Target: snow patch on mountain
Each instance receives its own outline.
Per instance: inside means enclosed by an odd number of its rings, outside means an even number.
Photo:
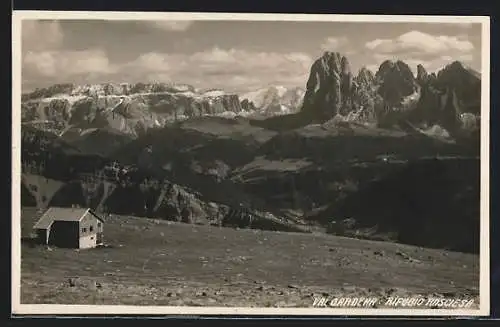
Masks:
[[[71,105],[81,100],[86,98],[87,96],[80,94],[69,95],[67,94],[58,94],[53,96],[40,99],[41,104],[42,103],[49,103],[55,100],[63,100],[68,101]]]
[[[222,90],[212,90],[205,92],[200,96],[205,97],[217,97],[226,95],[226,93]]]
[[[263,88],[246,93],[240,94],[240,100],[245,100],[252,104],[255,109],[260,112],[265,112],[271,114],[286,114],[296,112],[301,106],[305,91],[299,87],[289,88],[279,85],[274,85],[269,87]]]
[[[22,122],[36,122],[40,128],[54,130],[61,135],[73,128],[109,128],[136,137],[151,128],[161,127],[170,122],[188,119],[194,117],[227,115],[249,114],[242,110],[238,95],[226,93],[222,90],[197,91],[194,87],[189,86],[154,83],[150,84],[139,83],[135,84],[109,84],[81,85],[63,84],[37,90],[31,93],[23,95],[22,106]],[[40,121],[52,121],[57,122],[56,126],[41,124]]]

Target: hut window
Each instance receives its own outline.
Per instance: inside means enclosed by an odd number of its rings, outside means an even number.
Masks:
[[[84,228],[86,227],[82,228],[82,232],[85,233],[86,232],[86,228]]]
[[[101,227],[101,223],[99,221],[97,225],[99,227]]]
[[[89,228],[89,231],[92,232],[93,232],[93,228],[92,224]]]

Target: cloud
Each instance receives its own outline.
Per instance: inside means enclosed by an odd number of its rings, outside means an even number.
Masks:
[[[423,55],[429,54],[433,55],[446,53],[451,51],[466,52],[470,52],[474,49],[474,45],[469,41],[461,37],[441,35],[436,36],[418,31],[412,31],[401,35],[395,39],[376,39],[368,42],[364,45],[370,50],[379,53],[387,54],[410,53],[415,53]]]
[[[144,22],[151,27],[167,31],[176,31],[178,32],[187,30],[193,23],[193,21],[186,20],[178,21],[173,21],[166,20],[162,21],[152,21]]]
[[[149,53],[141,54],[134,62],[129,64],[131,66],[137,67],[137,68],[146,70],[147,71],[167,71],[171,69],[171,65],[168,56],[164,56],[160,54],[152,52],[153,53]]]
[[[273,84],[300,85],[306,82],[304,75],[308,73],[312,60],[309,55],[298,52],[287,53],[246,51],[238,49],[230,49],[226,50],[215,47],[211,49],[193,54],[176,62],[177,71],[172,71],[172,77],[176,76],[187,79],[204,87],[218,87],[222,88],[231,87],[235,89],[247,89],[256,88],[266,84]]]
[[[306,54],[297,52],[287,53],[249,51],[238,49],[223,49],[216,47],[188,55],[152,52],[143,54],[136,59],[124,65],[127,71],[132,72],[136,80],[157,81],[166,81],[189,83],[197,87],[204,88],[244,89],[256,88],[265,84],[275,84],[300,85],[305,83],[310,66],[312,62],[312,58]]]
[[[39,51],[59,48],[63,41],[64,34],[58,21],[25,20],[23,20],[21,27],[22,48],[23,52],[30,51]]]
[[[80,51],[54,51],[28,52],[23,59],[23,75],[41,78],[59,78],[57,79],[71,78],[71,76],[92,74],[97,75],[107,74],[115,72],[117,68],[111,64],[105,52],[101,50],[84,50]]]
[[[28,52],[23,61],[23,78],[34,80],[52,80],[56,83],[63,81],[81,80],[82,76],[89,79],[85,83],[93,83],[109,81],[138,82],[149,81],[187,83],[199,88],[222,88],[229,91],[242,90],[248,90],[270,84],[275,84],[299,86],[305,84],[313,58],[306,54],[298,52],[285,53],[271,52],[248,51],[240,49],[224,49],[216,47],[190,54],[153,52],[143,53],[133,60],[125,63],[111,64],[105,52],[101,50],[69,51],[54,51]]]
[[[375,74],[378,71],[379,65],[375,64],[371,64],[364,67],[366,68]]]
[[[472,54],[463,54],[456,56],[444,55],[433,58],[424,58],[412,57],[398,58],[403,60],[410,68],[415,75],[417,72],[417,67],[420,63],[428,72],[436,72],[441,69],[445,66],[457,60],[466,63],[470,63],[473,59]],[[386,60],[395,60],[399,59],[391,55],[377,54],[373,56],[378,64],[371,64],[366,67],[370,69],[374,72],[376,72],[381,63]]]
[[[370,52],[369,66],[373,68],[380,65],[384,60],[402,60],[409,65],[412,70],[416,73],[416,68],[419,63],[430,72],[434,72],[442,68],[446,65],[457,60],[465,63],[472,62],[474,58],[474,45],[467,39],[467,35],[462,34],[453,36],[449,35],[433,35],[417,31],[412,31],[403,34],[394,39],[376,39],[368,42],[364,45]]]
[[[206,64],[231,64],[236,63],[241,55],[241,53],[234,49],[227,50],[223,50],[217,47],[211,49],[206,51],[196,53],[192,55],[190,59],[195,62],[205,63]]]
[[[339,48],[344,48],[348,43],[348,39],[345,37],[329,37],[324,40],[324,41],[321,46],[322,51],[338,51],[341,49]]]

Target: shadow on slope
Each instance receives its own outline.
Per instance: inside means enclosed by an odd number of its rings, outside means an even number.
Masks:
[[[178,126],[167,127],[160,130],[154,130],[122,147],[112,157],[122,162],[132,164],[137,164],[139,155],[144,152],[147,147],[151,147],[152,152],[150,165],[160,168],[174,161],[197,161],[204,162],[213,161],[217,159],[226,163],[231,166],[236,166],[251,159],[256,148],[260,144],[250,136],[237,137],[233,135],[224,137],[211,133],[202,132],[193,128],[187,128],[177,125]]]
[[[96,128],[80,131],[79,129],[67,131],[62,137],[65,142],[76,148],[81,152],[87,154],[93,154],[107,157],[133,140],[130,136],[108,128]]]
[[[324,222],[334,221],[332,232],[340,232],[333,228],[346,219],[353,220],[349,229],[371,229],[373,233],[392,233],[398,242],[428,247],[445,248],[457,251],[479,253],[480,201],[480,164],[478,159],[456,159],[440,160],[432,159],[410,163],[380,179],[363,186],[356,192],[348,196],[345,200],[330,207],[315,218]]]
[[[269,130],[279,132],[283,132],[296,129],[307,125],[313,123],[314,119],[310,115],[305,112],[298,112],[298,113],[276,116],[271,117],[263,119],[250,119],[249,122],[250,125],[263,128]]]
[[[267,157],[272,160],[280,160],[286,158],[303,158],[317,163],[337,161],[372,161],[381,155],[391,155],[403,160],[418,159],[423,157],[440,155],[445,156],[479,156],[479,148],[467,143],[450,143],[418,133],[411,133],[401,130],[389,130],[353,124],[342,124],[335,126],[311,125],[295,130],[281,133],[264,144],[258,151],[258,155]]]

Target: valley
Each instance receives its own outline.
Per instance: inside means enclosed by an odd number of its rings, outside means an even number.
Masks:
[[[326,52],[313,63],[305,88],[287,88],[277,85],[236,95],[219,90],[199,90],[190,85],[158,83],[107,83],[92,85],[59,84],[22,95],[22,168],[21,203],[23,207],[22,298],[24,303],[152,304],[210,306],[311,306],[314,295],[329,294],[380,296],[418,294],[442,296],[478,296],[479,271],[480,183],[480,75],[456,61],[431,74],[419,65],[417,77],[403,61],[383,61],[375,73],[365,68],[353,75],[347,58],[338,52]],[[105,243],[110,247],[81,251],[34,246],[29,242],[30,225],[48,207],[90,207],[106,219]],[[75,264],[65,267],[70,257]]]

